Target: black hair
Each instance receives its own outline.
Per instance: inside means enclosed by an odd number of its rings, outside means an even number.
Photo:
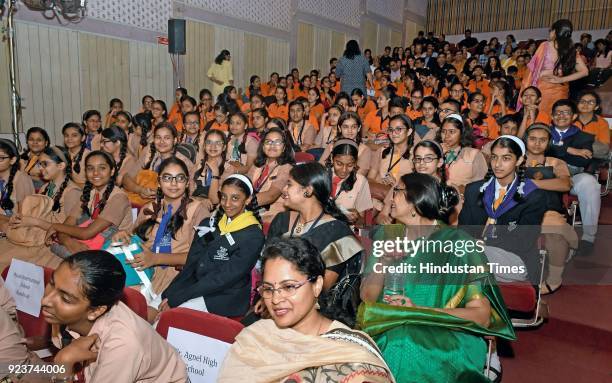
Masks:
[[[389,120],[389,127],[392,121],[400,120],[407,130],[411,131],[407,138],[407,145],[406,150],[402,153],[401,157],[405,159],[409,159],[411,155],[414,138],[415,131],[412,122],[409,117],[403,114],[400,114],[393,117]],[[394,143],[390,140],[389,146],[382,151],[382,158],[386,158],[394,149]]]
[[[123,110],[116,113],[116,116],[122,115],[127,119],[129,124],[128,131],[129,133],[133,133],[133,118],[131,114],[131,113],[128,112]]]
[[[333,157],[340,155],[350,155],[355,161],[356,164],[358,160],[358,146],[351,145],[347,143],[335,145],[330,156],[328,158],[326,162],[326,166],[331,177],[333,173]],[[357,168],[355,167],[350,173],[341,185],[341,189],[337,191],[337,196],[342,191],[347,191],[347,192],[352,190],[357,179]],[[335,195],[331,197],[335,199]]]
[[[348,222],[347,218],[338,208],[334,200],[330,197],[331,189],[331,177],[327,170],[319,162],[309,162],[294,166],[290,171],[290,177],[296,182],[303,187],[312,186],[313,191],[313,195],[323,208],[324,213],[328,214],[336,219],[344,222]]]
[[[285,88],[285,87],[279,85],[279,86],[276,87],[276,91],[275,92],[279,90],[280,89],[284,92],[284,96],[285,95],[283,99],[283,103],[286,104],[288,102],[288,98],[287,91]],[[275,102],[279,101],[275,99]]]
[[[517,117],[516,114],[507,114],[503,116],[496,122],[499,124],[501,130],[501,126],[506,123],[511,122],[517,125],[517,127],[520,126],[520,122]]]
[[[117,126],[113,124],[108,128],[104,129],[101,134],[103,138],[109,139],[112,142],[119,142],[121,147],[120,148],[119,160],[116,164],[116,172],[118,173],[127,155],[128,138],[124,130]]]
[[[215,129],[211,129],[206,132],[204,139],[204,145],[206,140],[212,135],[217,135],[222,138],[224,148],[221,154],[221,162],[218,169],[221,176],[224,172],[225,168],[227,145],[227,138],[224,132],[220,130]],[[200,163],[200,168],[195,172],[194,176],[194,180],[197,180],[205,171],[206,167],[206,163],[208,159],[208,155],[204,148],[202,159]]]
[[[352,100],[348,93],[341,91],[336,96],[334,102],[334,104],[339,104],[339,100],[344,99],[346,99],[349,106],[353,106]]]
[[[343,54],[344,57],[351,60],[356,56],[360,55],[361,53],[359,45],[357,41],[355,40],[350,40],[346,43],[346,47],[345,50]]]
[[[576,64],[576,49],[573,43],[572,38],[573,26],[570,20],[565,19],[561,19],[554,22],[550,29],[555,31],[556,47],[557,45],[558,58],[555,64],[554,70],[556,71],[560,69],[565,77],[566,76],[574,72]]]
[[[248,153],[246,151],[246,141],[248,136],[247,132],[248,126],[248,118],[244,113],[240,112],[236,112],[229,116],[230,121],[232,117],[237,117],[241,120],[242,120],[245,126],[245,129],[243,133],[243,137],[241,142],[239,145],[238,149],[240,153],[244,154]],[[228,138],[228,140],[232,138],[233,135],[232,135],[230,131]]]
[[[267,261],[275,259],[281,258],[293,264],[297,271],[307,276],[307,278],[313,282],[318,277],[324,277],[326,269],[325,263],[319,251],[308,239],[297,237],[295,238],[274,238],[270,239],[262,251],[261,270],[263,275],[265,271]]]
[[[487,117],[487,114],[483,112],[479,112],[478,116],[476,118],[472,119],[474,124],[478,125],[482,125]],[[482,96],[484,101],[486,101],[487,97],[483,94],[477,91],[477,92],[470,93],[468,97],[468,105],[472,103],[475,99],[478,96]],[[462,116],[466,121],[469,117],[469,111],[470,111],[469,107],[463,111]]]
[[[443,104],[453,104],[456,108],[457,111],[456,112],[457,114],[461,113],[461,106],[460,102],[454,99],[449,97],[440,103],[440,105]],[[462,97],[463,99],[463,96]]]
[[[433,115],[432,122],[438,126],[440,126],[441,122],[439,118],[438,112],[437,110],[439,106],[439,104],[437,98],[433,96],[427,96],[422,99],[421,104],[421,110],[425,102],[432,104],[435,110]],[[424,116],[418,118],[418,123],[421,123],[425,118]]]
[[[269,119],[269,115],[267,109],[264,107],[260,108],[258,108],[253,110],[252,113],[253,114],[257,113],[261,115],[265,120]]]
[[[215,63],[219,65],[221,65],[225,59],[226,56],[231,54],[230,53],[228,50],[222,50],[216,57],[214,60]]]
[[[572,100],[568,99],[560,99],[555,102],[552,107],[552,113],[554,114],[556,109],[559,107],[564,106],[570,107],[573,114],[576,114],[577,110],[576,105]]]
[[[259,88],[256,90],[253,84],[256,79],[259,79],[259,76],[255,75],[252,75],[249,80],[249,86],[248,88],[249,94],[251,97],[257,94],[260,94],[261,90],[261,88]]]
[[[153,132],[153,136],[159,130],[164,128],[169,130],[175,139],[178,138],[178,133],[175,127],[170,123],[166,122],[162,122],[155,126]],[[150,146],[150,156],[148,162],[144,165],[143,169],[148,169],[150,170],[156,153],[155,140],[152,140]],[[176,150],[176,144],[174,144],[174,153]]]
[[[277,165],[291,164],[295,163],[294,155],[293,142],[290,135],[286,129],[273,127],[266,131],[259,144],[256,158],[253,164],[257,167],[265,166],[267,158],[265,154],[263,149],[265,140],[268,135],[272,133],[280,134],[283,140],[284,144],[284,148],[283,153],[277,160]]]
[[[168,112],[166,104],[163,100],[156,100],[152,103],[156,103],[159,104],[162,108],[162,116],[165,121],[168,117]]]
[[[442,122],[439,130],[436,136],[436,141],[441,144],[442,140],[441,135],[442,128],[445,123],[449,123],[454,127],[460,130],[461,134],[460,143],[460,147],[472,147],[474,138],[473,135],[473,130],[469,124],[465,124],[460,120],[454,117],[447,116]]]
[[[143,96],[141,100],[141,104],[144,105],[146,99],[148,98],[152,100],[153,101],[155,100],[153,96],[146,94],[148,95]]]
[[[116,165],[114,160],[111,155],[103,151],[97,150],[89,153],[86,157],[86,165],[89,159],[97,156],[105,158],[104,159],[111,169],[113,173],[100,200],[98,207],[100,212],[102,212],[115,186],[115,182],[118,175],[116,169]],[[93,185],[88,179],[84,186],[81,197],[81,208],[82,212],[91,217],[93,212],[90,212],[88,205],[91,192]]]
[[[46,142],[45,148],[49,147],[50,145],[50,138],[47,132],[43,128],[39,127],[30,127],[26,133],[26,141],[29,139],[32,134],[37,133],[41,134]],[[20,158],[26,161],[30,160],[29,159],[30,151],[29,146],[22,154]]]
[[[144,241],[147,241],[147,233],[157,222],[158,216],[163,206],[163,193],[160,185],[157,189],[156,199],[152,204],[152,209],[145,209],[144,214],[150,217],[135,228],[134,233]],[[182,227],[185,221],[188,220],[187,213],[188,204],[191,202],[189,188],[189,183],[188,181],[178,209],[172,215],[172,217],[166,229],[171,234],[172,238],[176,239],[176,234]],[[188,180],[189,174],[189,170],[186,164],[179,158],[172,156],[162,161],[159,168],[159,173],[161,178],[162,170],[171,165],[176,165],[180,166]]]
[[[17,148],[13,142],[5,139],[0,139],[0,150],[4,150],[10,158],[9,160],[13,158],[16,158],[15,164],[11,165],[9,178],[4,187],[3,193],[0,193],[3,197],[0,201],[0,207],[4,210],[12,210],[15,206],[11,198],[14,186],[13,184],[15,175],[19,169],[20,165],[19,160],[19,154]]]
[[[134,125],[140,127],[142,132],[140,139],[140,144],[141,148],[147,147],[149,132],[151,131],[152,119],[150,112],[146,112],[144,113],[139,113],[134,116],[133,121]]]
[[[86,130],[86,121],[90,118],[94,116],[98,116],[98,117],[101,121],[102,117],[99,111],[97,110],[88,110],[82,114],[82,124],[84,129]],[[99,133],[103,130],[101,125],[98,129],[97,133]]]
[[[118,98],[112,98],[109,103],[109,108],[111,108],[112,110],[113,104],[117,103],[121,104],[122,109],[124,104],[122,100]]]
[[[199,99],[201,100],[205,95],[209,95],[211,98],[212,101],[212,94],[210,90],[205,88],[204,88],[200,90],[199,95]]]
[[[416,154],[417,149],[421,147],[427,148],[433,151],[436,155],[439,161],[444,161],[444,153],[441,147],[437,142],[430,140],[422,140],[414,146],[413,153]],[[437,170],[438,175],[440,179],[440,183],[443,185],[446,185],[447,179],[447,175],[444,166],[439,166]]]
[[[395,96],[389,102],[388,106],[389,110],[394,107],[401,108],[402,110],[402,115],[407,106],[406,101],[403,97]]]
[[[496,147],[506,148],[517,157],[517,161],[524,157],[525,160],[522,162],[517,171],[518,179],[518,185],[524,182],[526,175],[526,156],[523,155],[521,147],[512,139],[503,136],[496,139],[491,146],[491,154]],[[492,169],[491,164],[489,164],[489,168],[484,180],[491,180],[495,176]],[[524,200],[523,196],[518,192],[516,192],[513,197],[515,201],[520,203]],[[484,189],[479,194],[478,203],[481,207],[483,203]]]
[[[338,121],[337,130],[337,138],[348,138],[342,136],[341,127],[344,121],[351,119],[355,120],[359,127],[355,141],[356,141],[358,145],[361,144],[362,139],[361,134],[363,127],[362,122],[358,114],[354,112],[349,111],[347,112],[343,112],[340,117]]]
[[[454,211],[455,206],[459,203],[459,194],[454,187],[443,185],[431,175],[413,172],[404,175],[400,178],[405,187],[405,194],[406,200],[413,205],[419,216],[433,220],[439,220],[447,224],[449,223],[449,217]]]
[[[197,105],[197,101],[192,97],[188,95],[183,95],[180,100],[181,104],[182,103],[186,101],[190,103],[193,107],[196,107]]]
[[[64,157],[59,156],[54,149],[50,147],[44,149],[42,153],[50,157],[51,160],[58,164],[61,163],[65,163],[65,178],[63,182],[58,190],[55,194],[53,199],[54,203],[53,204],[52,211],[57,212],[61,209],[61,205],[60,201],[64,192],[70,181],[72,171],[71,166],[71,162],[68,150],[66,148],[59,146],[54,147],[60,151]]]
[[[600,114],[602,113],[601,102],[601,98],[598,93],[597,94],[594,90],[588,89],[586,89],[581,91],[576,99],[577,101],[581,100],[583,96],[589,95],[595,98],[596,106],[596,107],[594,111],[595,114]]]
[[[116,258],[105,251],[101,250],[86,250],[74,254],[64,259],[64,263],[72,270],[77,270],[81,273],[79,279],[82,291],[89,301],[91,307],[107,306],[107,313],[122,297],[126,278],[126,274],[120,261]]]
[[[259,207],[257,199],[256,190],[252,194],[248,185],[242,180],[238,178],[233,177],[229,177],[224,180],[219,189],[220,190],[227,185],[231,185],[239,188],[246,197],[251,199],[250,203],[246,207],[245,205],[245,210],[251,211],[257,220],[261,221],[259,214]],[[223,208],[219,205],[217,209],[214,217],[214,221],[218,229],[219,223],[224,213]],[[250,187],[253,187],[252,182]]]
[[[315,105],[321,104],[321,93],[317,87],[315,86],[311,86],[313,87],[309,88],[308,92],[312,91],[316,93],[317,97],[317,100],[315,101]]]
[[[72,171],[76,174],[80,174],[82,169],[81,169],[80,165],[86,146],[86,142],[82,138],[80,148],[72,164]],[[76,129],[79,134],[84,137],[86,133],[81,124],[73,122],[69,122],[64,125],[62,129],[62,135],[64,135],[66,131],[71,128]]]

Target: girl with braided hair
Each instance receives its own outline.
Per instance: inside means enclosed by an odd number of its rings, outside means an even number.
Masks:
[[[21,155],[20,169],[28,175],[30,176],[34,184],[35,190],[39,190],[44,182],[41,178],[40,169],[37,165],[40,153],[47,147],[50,145],[50,139],[48,133],[43,129],[39,127],[32,127],[26,132],[27,148]]]
[[[134,129],[134,136],[137,137],[138,144],[136,152],[134,156],[135,158],[139,158],[139,157],[142,152],[151,142],[153,138],[152,131],[152,116],[150,110],[149,112],[141,113],[135,115],[133,119]]]
[[[113,237],[113,241],[129,244],[133,235],[137,235],[143,242],[143,252],[135,255],[131,265],[138,270],[154,267],[155,271],[152,281],[153,292],[158,296],[163,292],[178,273],[175,268],[165,266],[184,266],[188,251],[193,239],[194,233],[193,227],[199,224],[202,220],[210,215],[209,210],[204,207],[202,202],[190,198],[188,169],[183,161],[175,157],[171,157],[162,161],[159,172],[159,184],[155,201],[149,203],[142,208],[135,222],[129,230],[117,232]],[[144,293],[151,310],[149,310],[149,319],[152,323],[156,317],[161,298],[154,299],[150,294]]]
[[[101,249],[105,241],[119,230],[125,230],[130,227],[132,220],[132,215],[129,201],[125,192],[115,185],[116,179],[116,164],[110,154],[102,151],[93,151],[86,156],[85,169],[87,179],[80,198],[80,204],[76,204],[68,214],[66,219],[60,223],[52,223],[36,218],[35,226],[47,231],[46,247],[36,250],[37,264],[53,268],[57,267],[62,259],[74,253],[90,249]]]
[[[226,159],[227,143],[225,133],[219,130],[213,129],[206,132],[204,139],[204,151],[200,162],[193,178],[195,184],[195,188],[192,193],[192,197],[203,202],[208,210],[212,211],[219,202],[218,192],[223,181],[230,175],[236,173],[235,169]]]
[[[72,165],[68,150],[62,147],[52,146],[42,151],[39,161],[42,177],[45,182],[40,191],[40,195],[33,194],[26,196],[20,212],[12,216],[9,222],[8,240],[0,240],[0,267],[4,267],[9,264],[13,258],[33,263],[45,265],[56,257],[45,250],[47,246],[36,236],[44,239],[45,233],[40,226],[46,226],[52,223],[64,222],[72,210],[78,206],[82,192],[80,187],[71,180]]]
[[[252,135],[247,133],[248,123],[248,119],[246,115],[240,112],[238,112],[231,115],[229,121],[229,132],[226,156],[227,160],[235,169],[238,173],[245,174],[250,170],[257,156],[257,151],[259,144],[259,140]]]
[[[358,160],[358,147],[357,143],[349,139],[340,139],[335,142],[332,154],[328,160],[326,166],[331,177],[332,181],[332,185],[330,197],[334,200],[339,209],[344,213],[350,223],[355,224],[359,219],[363,217],[366,211],[373,208],[372,197],[370,193],[369,183],[363,175],[357,173],[356,167]]]
[[[15,212],[19,211],[20,204],[27,195],[34,194],[34,186],[31,178],[25,173],[19,169],[19,154],[16,146],[12,141],[5,139],[0,139],[0,231],[6,232],[9,218]]]
[[[84,164],[86,155],[91,151],[86,148],[86,141],[87,137],[83,128],[79,123],[69,122],[62,127],[62,134],[64,138],[64,145],[69,154],[72,167],[70,172],[73,182],[81,188],[84,186],[86,180],[85,177]]]
[[[140,168],[137,160],[132,154],[128,152],[128,146],[127,137],[125,131],[116,125],[111,125],[111,127],[104,129],[101,134],[101,150],[111,155],[115,161],[117,173],[116,184],[118,186],[124,187],[124,180],[127,180],[126,175],[135,178]]]
[[[87,110],[82,117],[82,126],[86,134],[85,145],[88,150],[100,150],[100,134],[102,130],[102,118],[100,112],[96,110]]]
[[[527,148],[520,138],[508,135],[497,138],[493,144],[489,171],[483,180],[471,183],[465,187],[465,201],[459,216],[459,225],[483,225],[485,230],[475,229],[477,237],[482,237],[486,243],[486,254],[490,262],[496,262],[504,266],[519,266],[522,272],[514,273],[496,274],[497,280],[539,280],[539,261],[537,240],[540,233],[539,229],[548,206],[546,192],[538,188],[532,180],[525,176]]]
[[[233,174],[223,182],[220,192],[220,205],[214,216],[203,220],[196,228],[198,232],[190,246],[185,266],[162,294],[161,311],[176,307],[185,307],[228,317],[243,316],[250,307],[251,284],[251,272],[261,252],[264,242],[264,236],[257,213],[258,207],[254,187],[249,178],[240,174]]]
[[[176,146],[179,138],[178,133],[172,124],[167,122],[163,122],[155,126],[153,133],[153,140],[149,146],[145,148],[140,156],[139,161],[141,168],[135,177],[125,176],[123,180],[124,187],[129,193],[129,197],[131,202],[136,205],[142,206],[155,198],[158,185],[158,172],[159,166],[163,160],[173,156],[177,156],[187,164],[190,176],[194,174],[193,170],[194,166],[191,160],[181,154],[176,152]]]

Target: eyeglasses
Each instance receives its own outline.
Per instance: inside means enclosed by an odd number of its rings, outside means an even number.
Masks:
[[[552,115],[557,116],[570,116],[574,113],[570,110],[560,110],[562,111],[557,111]]]
[[[430,163],[439,158],[437,157],[431,157],[427,156],[429,157],[414,157],[412,161],[416,164],[422,163],[420,162],[426,163]]]
[[[101,145],[105,145],[109,143],[113,143],[113,141],[109,139],[103,139],[100,141]]]
[[[284,142],[281,140],[264,140],[264,145],[269,146],[280,146],[284,145]]]
[[[11,158],[10,156],[0,156],[0,162]]]
[[[316,280],[316,277],[311,277],[300,283],[288,283],[278,288],[274,288],[268,285],[261,285],[256,289],[263,299],[272,299],[274,295],[274,292],[278,292],[280,298],[288,298],[293,296],[297,293],[297,289],[298,289],[307,283]]]
[[[50,164],[54,164],[54,162],[48,161],[39,161],[37,164],[37,166],[43,169],[46,169]]]
[[[596,105],[597,104],[596,100],[580,100],[579,103],[580,104],[592,105]]]
[[[393,191],[393,196],[394,196],[398,193],[406,191],[406,188],[402,188],[395,186],[394,188],[393,186],[392,193]]]
[[[209,140],[205,140],[205,144],[211,146],[221,146],[225,143],[222,141],[217,141]]]
[[[167,174],[163,174],[160,178],[162,182],[166,183],[170,183],[174,182],[182,184],[186,183],[188,179],[186,175],[182,174],[181,174],[174,176]]]
[[[401,134],[404,130],[408,130],[407,129],[406,127],[398,127],[394,128],[390,127],[387,130],[388,134]]]
[[[186,122],[182,125],[188,126],[186,125],[191,125],[195,126],[199,125],[199,122],[195,121],[196,122]]]

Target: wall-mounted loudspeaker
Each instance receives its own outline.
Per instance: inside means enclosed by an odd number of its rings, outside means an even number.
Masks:
[[[169,19],[168,22],[168,49],[170,54],[180,54],[184,55],[186,52],[186,24],[184,19]]]

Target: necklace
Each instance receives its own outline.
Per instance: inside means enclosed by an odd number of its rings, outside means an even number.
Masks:
[[[299,214],[294,223],[290,233],[290,237],[293,237],[294,233],[297,234],[301,234],[307,224],[314,221],[314,224],[310,227],[315,227],[319,221],[323,216],[325,213],[323,210],[320,215],[316,218],[315,219],[303,222],[300,222],[301,214],[300,216]]]

